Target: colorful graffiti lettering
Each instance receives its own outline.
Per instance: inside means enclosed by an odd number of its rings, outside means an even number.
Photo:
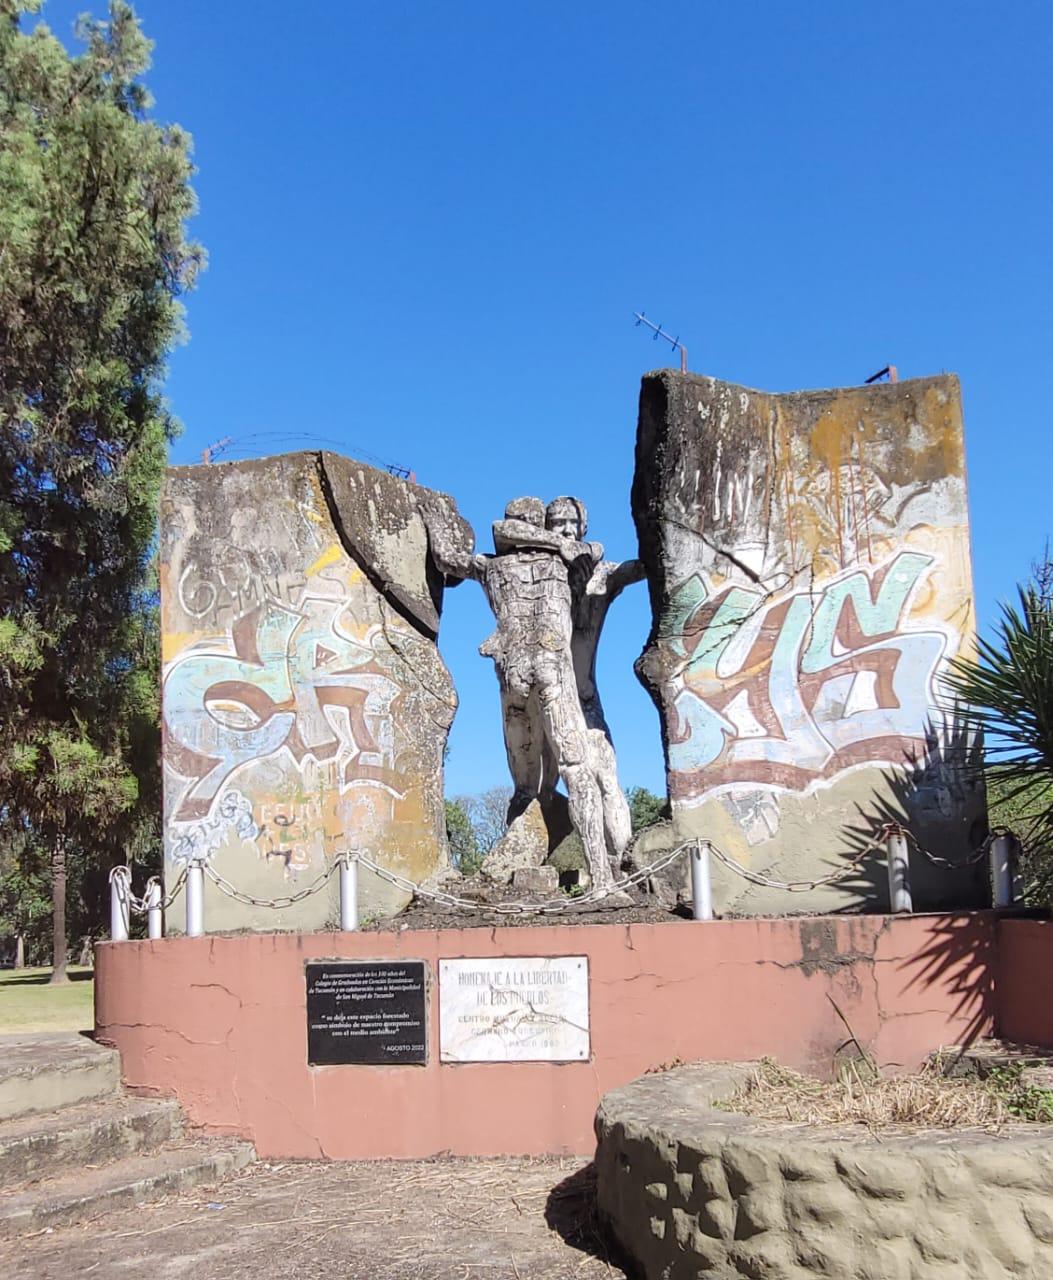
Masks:
[[[332,764],[340,792],[362,781],[401,795],[392,765],[391,704],[401,690],[387,669],[387,646],[378,625],[357,636],[343,601],[305,595],[294,610],[270,598],[238,619],[225,640],[203,640],[184,650],[166,669],[164,680],[165,763],[186,783],[171,813],[176,822],[197,821],[211,812],[227,781],[244,766],[283,751],[298,765],[307,758]]]
[[[934,701],[933,678],[950,641],[946,630],[918,629],[907,620],[911,602],[934,557],[906,550],[879,567],[859,568],[836,577],[814,592],[795,592],[772,600],[753,589],[733,585],[712,596],[706,582],[697,573],[682,584],[667,614],[662,638],[682,665],[675,684],[669,739],[670,785],[678,798],[694,800],[724,784],[746,782],[798,790],[861,762],[903,763],[907,744],[922,741]]]

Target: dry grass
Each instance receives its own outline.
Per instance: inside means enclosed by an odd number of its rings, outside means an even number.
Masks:
[[[981,1080],[947,1078],[934,1069],[925,1069],[915,1075],[880,1077],[867,1062],[849,1065],[835,1082],[816,1081],[765,1058],[746,1087],[723,1104],[724,1109],[766,1120],[822,1125],[862,1125],[873,1131],[905,1128],[952,1129],[966,1127],[996,1131],[1015,1118],[996,1089]]]

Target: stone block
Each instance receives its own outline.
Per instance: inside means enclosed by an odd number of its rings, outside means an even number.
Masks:
[[[534,799],[522,814],[518,815],[482,861],[480,869],[484,876],[498,884],[507,884],[511,882],[516,871],[523,869],[540,869],[549,853],[549,833],[546,819],[539,802]],[[555,878],[558,886],[558,871]]]
[[[778,880],[812,879],[852,856],[843,815],[851,812],[855,828],[876,828],[895,811],[927,849],[963,861],[986,802],[962,735],[937,700],[940,678],[955,654],[970,647],[974,620],[960,390],[952,375],[889,384],[777,395],[664,369],[643,378],[632,505],[655,613],[652,634],[636,669],[660,711],[673,820],[668,844],[702,834],[741,862]],[[983,862],[952,877],[917,858],[912,866],[915,906],[985,904],[988,893]],[[715,906],[753,915],[786,911],[785,892],[747,882],[714,868]],[[855,900],[885,905],[882,889],[838,886],[795,896],[795,910],[843,909]],[[909,785],[897,796],[888,786],[889,769],[905,769]],[[670,869],[678,889],[683,866]]]
[[[512,874],[512,885],[515,890],[531,893],[542,894],[555,894],[559,888],[559,874],[556,868],[547,866],[537,867],[519,867]]]
[[[470,546],[471,534],[451,499],[332,453],[302,452],[244,462],[169,468],[162,498],[160,534],[165,867],[169,882],[190,857],[207,859],[235,887],[262,899],[281,898],[316,880],[343,849],[355,848],[421,882],[447,864],[441,758],[457,697],[436,645],[444,582],[431,564],[424,515],[443,524],[450,539]],[[337,876],[320,892],[280,911],[234,901],[205,885],[208,930],[322,928],[338,914]],[[407,900],[401,891],[363,870],[359,882],[362,915],[391,913]],[[174,932],[182,913],[178,902],[168,915]]]

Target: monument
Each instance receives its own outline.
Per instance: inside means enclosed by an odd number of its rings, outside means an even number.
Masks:
[[[504,518],[493,525],[495,555],[481,554],[450,543],[441,522],[430,528],[432,555],[448,579],[474,579],[482,584],[498,625],[479,652],[493,659],[499,683],[507,759],[514,787],[508,819],[513,824],[537,804],[549,827],[558,819],[557,781],[564,780],[571,825],[581,838],[594,891],[610,891],[631,834],[628,806],[618,781],[616,761],[595,684],[595,652],[607,604],[637,570],[604,564],[602,545],[583,541],[587,529],[584,505],[577,499],[562,496],[545,506],[538,498],[519,498],[507,505]]]
[[[884,822],[901,822],[951,869],[918,860],[913,872],[918,905],[966,905],[987,899],[983,869],[968,857],[985,833],[984,797],[972,747],[941,692],[942,671],[971,644],[973,617],[960,395],[954,377],[778,396],[667,369],[643,378],[632,499],[640,556],[614,563],[588,535],[586,506],[576,496],[515,498],[493,525],[493,552],[483,554],[451,498],[330,453],[306,452],[248,462],[171,469],[163,499],[161,541],[166,872],[170,885],[191,858],[209,863],[212,927],[272,928],[276,915],[250,900],[280,898],[282,928],[318,928],[336,920],[336,883],[301,902],[301,890],[332,869],[337,851],[357,849],[414,883],[447,873],[441,754],[458,699],[436,646],[444,585],[470,578],[483,587],[497,624],[479,652],[494,662],[511,787],[507,832],[483,862],[488,878],[555,892],[554,869],[540,866],[573,830],[580,838],[593,890],[607,895],[624,868],[697,836],[708,839],[770,887],[715,867],[717,910],[755,914],[885,904],[885,888],[875,862],[791,901],[778,881],[809,881],[850,868]],[[658,708],[672,820],[630,844],[630,817],[596,680],[596,652],[609,605],[627,585],[647,579],[654,625],[636,669]],[[387,915],[404,907],[408,893],[368,874],[362,878],[363,911]],[[684,861],[666,873],[674,891],[686,876]]]

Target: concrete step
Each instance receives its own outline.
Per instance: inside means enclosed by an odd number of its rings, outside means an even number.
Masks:
[[[182,1113],[175,1100],[159,1100],[116,1095],[68,1107],[56,1112],[37,1114],[0,1122],[0,1187],[34,1179],[57,1176],[67,1169],[96,1165],[137,1152],[152,1150],[182,1135]]]
[[[25,1033],[0,1036],[0,1121],[41,1112],[50,1112],[88,1100],[115,1094],[120,1084],[120,1058],[116,1050],[96,1044],[85,1037],[72,1033]]]
[[[255,1160],[255,1150],[248,1144],[228,1139],[201,1139],[173,1144],[155,1153],[130,1155],[98,1167],[90,1167],[5,1192],[0,1201],[0,1238],[10,1238],[72,1223],[90,1220],[115,1210],[157,1200],[165,1195],[214,1184]]]
[[[1023,1084],[1045,1089],[1053,1089],[1053,1049],[991,1038],[980,1040],[967,1047],[946,1047],[933,1054],[933,1059],[942,1071],[949,1076],[986,1078],[995,1070],[1013,1067],[1021,1069],[1020,1079]]]

